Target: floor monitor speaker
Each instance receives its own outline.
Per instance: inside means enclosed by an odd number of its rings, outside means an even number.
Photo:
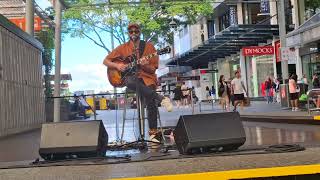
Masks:
[[[176,144],[178,149],[181,154],[188,154],[193,153],[193,150],[197,151],[200,150],[206,149],[206,150],[214,148],[224,151],[236,149],[245,143],[246,139],[244,128],[240,120],[240,116],[238,112],[223,112],[221,113],[202,114],[192,115],[184,115],[180,116],[178,123],[174,131],[174,136]]]
[[[42,124],[41,137],[39,153],[41,157],[47,160],[52,159],[59,159],[69,157],[84,157],[101,156],[105,155],[108,142],[108,135],[101,120],[92,120],[88,121],[76,121]]]

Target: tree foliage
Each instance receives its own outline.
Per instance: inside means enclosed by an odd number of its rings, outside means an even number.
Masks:
[[[318,8],[319,10],[320,8],[320,0],[306,0],[305,3],[305,5],[306,9],[311,11],[312,15],[316,14]]]
[[[197,18],[201,16],[207,16],[211,14],[213,10],[212,5],[206,1],[186,1],[170,2],[166,1],[154,2],[150,4],[151,0],[132,1],[128,4],[128,0],[112,0],[110,5],[107,1],[97,0],[64,0],[71,6],[64,13],[65,32],[69,33],[74,37],[88,38],[98,46],[109,52],[112,48],[110,41],[111,33],[117,45],[127,41],[127,26],[129,22],[135,22],[141,24],[143,39],[147,41],[151,41],[155,44],[158,44],[158,38],[163,39],[163,43],[167,43],[171,44],[173,40],[172,31],[169,22],[173,20],[177,23],[178,27],[182,27],[183,25],[195,23]]]
[[[45,93],[46,97],[52,96],[52,89],[51,89],[49,76],[51,72],[53,64],[53,59],[54,41],[54,34],[52,30],[48,29],[41,31],[37,34],[37,38],[42,44],[44,48],[44,50],[42,54],[42,59],[45,72],[44,78],[45,82]]]

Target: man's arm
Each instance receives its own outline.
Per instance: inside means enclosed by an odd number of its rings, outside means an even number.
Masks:
[[[108,58],[108,56],[104,59],[103,64],[105,65],[109,68],[117,68],[117,63],[112,62],[112,60]]]
[[[116,69],[120,71],[124,71],[125,70],[127,65],[116,63],[111,60],[113,59],[120,58],[121,56],[121,55],[118,50],[118,48],[117,48],[111,52],[111,53],[106,56],[103,62],[103,64],[107,66],[109,68],[111,68]]]
[[[159,56],[157,56],[152,58],[148,61],[149,63],[148,64],[140,65],[141,69],[145,72],[151,74],[155,74],[156,69],[158,69],[159,61]],[[156,50],[154,46],[150,43],[147,43],[146,45],[145,54],[148,55],[153,53],[157,51]]]
[[[243,81],[241,81],[242,88],[243,88],[246,94],[247,94],[247,92],[245,87]]]
[[[231,95],[235,94],[234,93],[234,83],[235,82],[231,81]]]

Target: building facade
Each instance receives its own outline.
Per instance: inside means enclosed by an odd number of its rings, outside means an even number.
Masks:
[[[293,44],[287,47],[281,48],[279,40],[279,30],[277,16],[277,12],[278,6],[277,1],[261,0],[260,2],[247,0],[248,1],[227,1],[214,4],[213,14],[209,19],[201,18],[197,24],[188,26],[178,33],[180,35],[175,37],[176,58],[166,65],[179,65],[191,66],[193,70],[184,74],[194,74],[202,76],[199,69],[217,69],[217,73],[206,74],[207,83],[201,83],[201,77],[200,82],[192,83],[199,89],[205,89],[206,86],[217,86],[218,76],[223,75],[228,79],[233,79],[235,71],[241,70],[242,78],[248,90],[249,96],[254,97],[264,96],[264,82],[268,77],[275,78],[282,78],[286,79],[289,77],[282,77],[281,68],[281,61],[284,60],[288,61],[288,70],[289,74],[296,73],[300,79],[305,72],[310,76],[317,67],[314,63],[317,59],[318,49],[315,48],[316,42],[310,43],[302,49]],[[319,10],[319,7],[312,7],[304,0],[285,0],[285,10],[286,32],[292,37],[291,31],[297,34],[296,30],[309,18]],[[292,58],[291,54],[298,55],[298,58]],[[319,31],[313,30],[314,34],[318,34]],[[315,51],[312,54],[309,50]],[[247,53],[251,51],[256,53]]]

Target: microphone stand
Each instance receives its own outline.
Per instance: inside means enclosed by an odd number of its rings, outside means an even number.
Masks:
[[[137,99],[136,97],[137,103],[137,109],[139,128],[139,135],[138,142],[140,142],[142,143],[140,147],[143,149],[147,146],[145,138],[145,115],[144,104],[142,94],[140,94],[140,90],[138,86],[136,86],[136,91]],[[137,81],[139,81],[138,76],[138,72],[139,70],[138,65],[139,67],[138,61],[140,57],[137,55],[137,51],[139,51],[138,46],[137,48],[135,43],[133,44],[134,48],[133,59],[135,71],[134,77],[135,76]]]
[[[144,106],[143,99],[140,93],[140,90],[138,86],[136,86],[137,104],[137,110],[139,126],[139,141],[144,142],[145,140],[145,119]],[[135,71],[134,77],[135,75],[137,82],[138,80],[138,60],[139,58],[137,54],[138,48],[137,48],[135,43],[133,44],[134,48],[133,58]]]

